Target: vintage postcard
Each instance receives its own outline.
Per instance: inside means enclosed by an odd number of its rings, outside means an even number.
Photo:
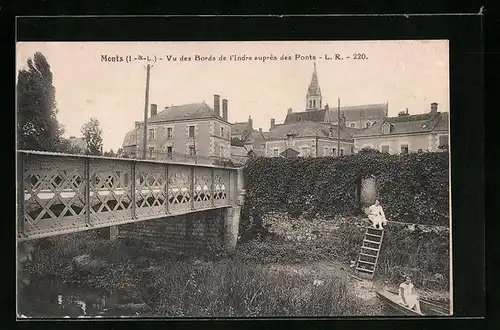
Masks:
[[[451,237],[449,49],[447,40],[397,40],[383,41],[162,42],[18,42],[16,47],[17,77],[16,84],[18,232],[17,318],[211,317],[368,316],[399,316],[417,317],[453,315],[452,241]]]

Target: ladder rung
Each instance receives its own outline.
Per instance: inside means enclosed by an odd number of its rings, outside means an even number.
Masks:
[[[355,269],[365,272],[373,273],[373,270],[369,270],[364,268],[358,267]]]
[[[373,243],[371,244],[376,244],[380,245],[382,243],[380,242],[373,241],[365,239],[364,238],[364,242]]]
[[[362,253],[359,254],[365,256],[376,258],[378,257],[375,255],[373,255]]]
[[[362,246],[362,248],[363,248],[375,251],[379,251],[379,249],[367,247],[366,246]]]
[[[377,235],[373,234],[367,232],[366,235],[368,235],[381,238],[382,236],[381,235]]]
[[[382,229],[370,227],[364,227],[368,230],[366,231],[370,230],[382,232],[384,230]]]
[[[374,265],[376,265],[376,263],[365,261],[358,259],[358,263],[364,263]]]

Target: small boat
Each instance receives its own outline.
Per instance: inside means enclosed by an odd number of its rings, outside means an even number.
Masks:
[[[437,301],[430,300],[426,299],[419,299],[420,303],[421,310],[427,315],[450,315],[450,308],[449,304]]]
[[[450,307],[447,303],[439,301],[431,300],[429,299],[419,298],[420,306],[421,310],[424,314],[428,316],[433,315],[437,315],[441,316],[446,315],[450,315],[449,310],[450,312]],[[397,291],[393,290],[387,288],[386,291],[393,294],[397,296],[399,294]]]
[[[425,315],[415,310],[411,309],[399,302],[399,296],[390,292],[386,290],[380,290],[382,291],[377,291],[376,293],[380,300],[392,308],[400,313],[411,316],[423,316]]]

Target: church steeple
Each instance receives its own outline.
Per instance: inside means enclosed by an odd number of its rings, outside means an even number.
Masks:
[[[313,72],[311,81],[309,85],[306,97],[306,110],[317,110],[322,108],[322,100],[321,91],[319,86],[316,68],[316,64],[314,61],[314,70]]]

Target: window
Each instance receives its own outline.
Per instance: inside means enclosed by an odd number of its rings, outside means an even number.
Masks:
[[[332,148],[332,156],[336,156],[336,148]]]
[[[408,154],[408,146],[407,144],[403,144],[402,146],[401,144],[401,154]]]
[[[154,146],[150,146],[152,147],[149,147],[149,154],[150,158],[153,158],[154,156],[154,148],[155,150]]]
[[[219,148],[219,155],[222,159],[224,156],[224,148],[225,147],[221,146]]]
[[[194,138],[195,136],[195,126],[189,126],[189,138]]]
[[[173,136],[173,131],[172,127],[168,127],[167,130],[167,139],[171,139]]]
[[[323,150],[323,156],[329,156],[329,149],[326,147],[324,147]]]
[[[167,146],[167,158],[171,158],[170,159],[174,157],[172,157],[173,155],[173,149],[170,145],[168,148]]]
[[[221,127],[220,130],[220,136],[223,137],[224,137],[224,127]]]
[[[148,135],[149,140],[154,140],[155,138],[155,130],[154,128],[150,128],[148,131],[149,134]]]
[[[314,98],[313,103],[313,108],[317,107],[316,106],[316,101]]]
[[[195,148],[194,146],[190,146],[189,149],[189,154],[190,156],[194,156],[196,153]]]
[[[310,100],[309,103],[309,108],[310,108],[314,107],[312,105],[312,100]]]
[[[382,133],[385,134],[389,134],[390,132],[390,124],[384,124],[382,128]]]
[[[340,149],[340,156],[343,156],[344,154],[344,149]]]
[[[387,145],[382,145],[381,148],[381,152],[384,153],[389,153],[389,146]]]
[[[356,127],[355,123],[351,123],[350,126],[351,128],[355,128]]]
[[[419,153],[423,153],[423,149],[420,149],[420,148],[416,151]]]
[[[448,135],[443,135],[439,136],[439,147],[440,147],[448,146]]]
[[[278,157],[279,155],[278,151],[280,151],[276,148],[274,148],[273,151],[273,155],[274,157]]]

